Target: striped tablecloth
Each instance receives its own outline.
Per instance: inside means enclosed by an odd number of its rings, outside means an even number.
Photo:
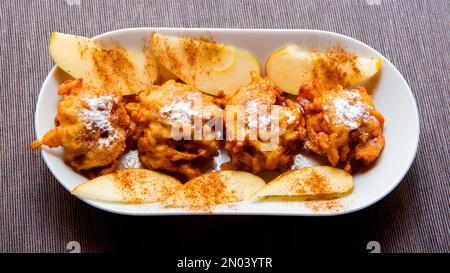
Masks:
[[[69,241],[80,242],[82,252],[143,251],[155,249],[160,252],[221,251],[227,253],[231,251],[251,252],[366,251],[367,241],[378,241],[382,252],[449,252],[449,234],[449,136],[450,2],[445,0],[430,1],[386,0],[284,1],[99,1],[77,0],[31,1],[1,1],[1,169],[0,252],[67,252],[66,246]],[[395,191],[376,205],[351,215],[324,218],[235,216],[183,217],[129,217],[109,214],[82,203],[60,186],[45,165],[39,152],[29,150],[29,144],[34,138],[34,114],[36,101],[40,87],[53,64],[48,52],[49,34],[53,31],[92,36],[116,29],[133,27],[191,27],[320,29],[341,33],[365,42],[390,59],[406,78],[417,100],[420,112],[421,136],[417,157],[405,179]]]

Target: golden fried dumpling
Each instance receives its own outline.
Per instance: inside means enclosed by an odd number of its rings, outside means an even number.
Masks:
[[[248,86],[244,86],[237,89],[232,95],[224,97],[223,104],[226,105],[226,112],[230,111],[230,106],[241,106],[245,113],[237,119],[244,119],[246,131],[244,139],[239,139],[239,128],[237,120],[230,125],[230,120],[226,119],[227,140],[225,145],[225,149],[229,155],[232,161],[225,163],[224,168],[245,170],[257,173],[263,170],[285,169],[289,167],[293,161],[293,154],[296,149],[298,140],[302,140],[305,135],[301,110],[295,103],[282,97],[282,92],[273,82],[266,78],[262,78],[256,73],[251,73],[252,82]],[[274,135],[272,128],[275,123],[271,125],[272,121],[272,112],[276,104],[278,111],[278,127]],[[277,137],[275,145],[270,145],[271,141],[267,137]],[[250,137],[251,130],[257,133],[257,137]],[[229,138],[228,132],[233,131],[233,137]],[[262,109],[267,109],[267,114],[260,112]],[[267,132],[268,136],[262,138],[263,132]]]
[[[306,147],[317,154],[327,156],[327,157],[332,166],[337,166],[340,162],[344,162],[344,169],[349,172],[352,170],[352,160],[361,160],[366,166],[374,161],[379,155],[384,146],[385,140],[383,134],[384,117],[376,110],[371,97],[362,86],[354,89],[345,89],[339,85],[332,89],[321,89],[316,82],[310,86],[303,86],[300,88],[298,100],[304,111],[306,121],[307,139],[305,143]]]
[[[64,161],[77,170],[86,170],[98,167],[104,167],[113,164],[123,152],[126,146],[125,142],[130,125],[130,120],[122,103],[122,98],[120,93],[114,91],[91,87],[83,84],[82,79],[67,81],[59,87],[58,94],[63,97],[58,103],[58,111],[55,119],[57,127],[51,130],[45,134],[42,140],[34,141],[31,146],[34,149],[45,145],[49,147],[55,147],[62,146],[64,149]]]
[[[126,107],[137,127],[134,137],[137,142],[140,161],[147,167],[151,169],[164,170],[182,174],[189,178],[197,177],[200,173],[199,169],[192,164],[192,160],[211,157],[219,151],[219,142],[216,138],[215,130],[220,128],[215,128],[214,124],[207,121],[220,119],[223,110],[215,104],[214,98],[199,91],[190,85],[180,83],[170,80],[160,86],[153,86],[148,90],[140,93],[135,102],[129,103]],[[180,134],[174,134],[173,127],[178,128],[184,125],[188,126],[186,130],[180,129]],[[214,134],[209,138],[205,138],[205,129]],[[194,135],[194,128],[200,129],[201,135]],[[193,123],[198,120],[198,127]]]

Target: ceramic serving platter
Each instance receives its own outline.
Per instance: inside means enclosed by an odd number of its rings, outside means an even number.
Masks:
[[[383,67],[380,73],[366,85],[374,100],[375,105],[385,118],[384,132],[386,143],[381,155],[371,167],[354,175],[355,184],[353,193],[345,197],[334,201],[311,201],[307,202],[274,200],[270,201],[245,201],[229,205],[215,207],[211,212],[192,211],[180,209],[166,208],[160,205],[141,204],[137,205],[112,203],[87,200],[82,200],[91,205],[109,212],[131,215],[174,215],[210,213],[214,214],[277,215],[292,215],[311,216],[334,215],[349,213],[365,208],[379,201],[393,190],[402,180],[414,160],[419,139],[419,120],[416,102],[408,84],[392,63],[371,47],[352,38],[335,33],[316,30],[282,30],[216,29],[180,29],[158,28],[138,28],[113,31],[94,37],[94,39],[111,39],[120,43],[122,47],[139,50],[143,47],[143,40],[154,32],[183,36],[203,37],[249,50],[259,61],[263,74],[265,60],[274,51],[287,44],[297,44],[303,47],[319,49],[340,46],[357,55],[373,58],[382,57]],[[57,93],[58,85],[68,78],[59,68],[54,67],[47,76],[40,91],[35,114],[35,124],[37,139],[42,138],[47,131],[53,128],[59,97]],[[74,171],[62,161],[62,148],[53,149],[43,148],[42,155],[49,169],[60,183],[69,191],[87,179]],[[308,158],[314,164],[319,164],[312,158]]]

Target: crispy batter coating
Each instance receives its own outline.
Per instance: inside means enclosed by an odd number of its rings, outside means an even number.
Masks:
[[[45,134],[42,140],[35,141],[30,145],[34,149],[38,148],[44,145],[51,147],[63,146],[64,150],[64,162],[79,171],[100,167],[111,166],[124,151],[126,145],[125,141],[130,125],[130,119],[124,107],[121,102],[122,98],[119,92],[116,92],[84,85],[81,79],[65,81],[59,88],[57,93],[63,97],[58,103],[58,111],[55,120],[57,127],[51,130]]]
[[[339,85],[332,89],[324,90],[316,82],[309,86],[301,86],[299,93],[298,101],[303,108],[306,120],[307,138],[305,146],[316,153],[327,157],[332,166],[337,166],[340,162],[344,162],[344,170],[351,172],[352,168],[352,160],[360,160],[367,166],[378,157],[384,146],[385,140],[383,134],[384,118],[375,108],[371,97],[362,86],[355,89],[344,89]]]
[[[259,115],[255,121],[251,112],[262,106],[266,106],[269,113],[272,105],[279,105],[279,117],[278,144],[269,150],[263,150],[262,145],[271,142],[266,139],[261,139],[259,133],[257,139],[251,138],[249,134],[251,130],[246,130],[245,135],[245,140],[241,141],[236,139],[226,141],[225,148],[231,158],[230,162],[224,164],[222,168],[229,169],[240,169],[257,173],[263,170],[286,169],[293,161],[293,154],[296,149],[299,140],[303,139],[306,135],[301,110],[295,103],[282,97],[283,92],[272,82],[266,78],[261,78],[257,73],[253,72],[251,74],[252,81],[248,86],[240,87],[231,95],[223,98],[222,103],[227,106],[234,105],[240,105],[244,107],[245,111],[245,127],[248,129],[255,127],[264,131],[265,127],[270,134],[270,125],[266,125],[268,120],[263,116]],[[227,133],[231,124],[226,120]],[[237,121],[233,129],[237,136]]]
[[[137,102],[128,103],[126,107],[137,126],[134,138],[137,142],[140,160],[147,168],[165,170],[183,174],[190,179],[200,174],[200,170],[192,165],[192,160],[199,158],[206,158],[216,154],[219,149],[219,141],[213,138],[196,140],[194,136],[194,125],[185,135],[190,135],[190,139],[177,139],[172,133],[172,128],[177,128],[181,125],[192,125],[195,119],[199,120],[202,127],[214,132],[214,126],[207,123],[209,120],[221,117],[222,109],[215,104],[213,97],[206,95],[189,85],[183,84],[170,80],[160,86],[155,86],[137,96]],[[206,109],[210,109],[210,115],[205,114]]]

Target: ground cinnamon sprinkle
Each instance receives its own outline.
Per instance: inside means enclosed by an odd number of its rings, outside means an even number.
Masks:
[[[193,39],[185,38],[187,39],[182,40],[182,47],[185,53],[188,64],[192,66],[195,66],[197,61],[198,56],[200,53]]]
[[[310,174],[306,180],[304,182],[305,185],[309,187],[311,192],[314,194],[323,194],[329,192],[329,185],[326,177],[317,173],[316,171],[312,170]]]
[[[183,194],[187,204],[187,209],[197,211],[212,211],[212,206],[225,203],[231,202],[236,199],[236,193],[233,191],[229,191],[226,186],[221,177],[221,174],[217,172],[218,173],[212,173],[198,177],[184,185]]]
[[[153,44],[158,46],[162,51],[158,51],[154,52],[157,58],[164,63],[171,72],[178,76],[184,75],[183,81],[195,81],[195,75],[199,73],[209,74],[211,72],[213,65],[217,63],[223,55],[224,51],[227,50],[226,47],[211,40],[204,38],[199,38],[183,37],[177,41],[179,42],[176,49],[167,37],[157,35],[153,35]],[[180,48],[184,57],[180,61]],[[197,73],[190,73],[194,71]]]
[[[134,203],[139,203],[143,202],[141,196],[147,194],[148,194],[147,189],[143,188],[139,188],[140,192],[136,186],[136,181],[144,180],[147,176],[146,172],[142,172],[135,170],[130,170],[124,169],[113,173],[114,180],[117,186],[116,189],[118,189],[124,200],[130,201]]]
[[[161,39],[158,35],[154,35],[152,36],[153,44],[157,45],[161,45],[160,47],[164,49],[164,55],[158,54],[158,51],[154,52],[153,52],[156,56],[157,58],[161,58],[165,59],[166,63],[168,69],[172,71],[174,74],[179,75],[181,70],[182,65],[181,64],[177,56],[176,55],[175,51],[171,46],[167,38],[165,39]]]
[[[198,64],[213,63],[220,57],[220,53],[222,52],[223,48],[218,44],[214,41],[203,38],[196,39],[185,37],[182,41],[182,47],[187,57],[188,64],[192,66],[197,66]]]
[[[119,190],[120,194],[121,194],[123,199],[126,200],[131,200],[137,203],[141,203],[142,201],[137,195],[134,185],[133,181],[137,179],[140,179],[136,176],[141,176],[142,178],[142,173],[140,172],[135,172],[127,170],[123,170],[113,173],[114,181],[117,185],[116,189]]]
[[[311,194],[318,195],[325,194],[330,191],[328,182],[326,177],[318,173],[314,170],[310,170],[310,172],[305,180],[302,175],[301,181],[298,181],[298,183],[294,183],[290,191],[299,195]]]
[[[94,65],[94,70],[98,78],[102,80],[103,83],[107,83],[114,80],[113,76],[118,76],[122,78],[125,82],[127,86],[131,86],[136,79],[135,71],[134,66],[129,60],[126,52],[123,48],[117,45],[110,50],[100,49],[94,50],[92,54]]]
[[[305,201],[304,203],[305,207],[309,208],[310,209],[314,212],[327,211],[334,212],[339,211],[343,209],[343,205],[338,201],[340,200],[324,200],[320,201],[315,200],[311,201]]]
[[[320,81],[323,85],[323,87],[328,88],[334,87],[337,83],[341,85],[346,86],[350,85],[352,78],[357,77],[361,74],[356,62],[357,60],[357,56],[344,50],[342,47],[337,46],[327,50],[323,53],[316,53],[317,57],[318,58],[314,61],[314,65],[312,73],[313,75],[313,79]],[[349,75],[348,71],[352,71],[351,75]]]
[[[182,66],[176,55],[173,51],[168,45],[167,48],[166,55],[168,59],[169,65],[168,65],[171,71],[175,74],[180,75]]]
[[[152,38],[153,37],[149,36],[145,38],[144,39],[144,44],[143,49],[146,61],[145,64],[145,71],[146,75],[150,80],[154,75],[151,74],[154,73],[154,67],[159,65],[156,62],[155,58],[152,51]]]
[[[174,188],[173,186],[163,185],[162,185],[160,190],[162,198],[161,199],[156,201],[156,202],[160,202],[164,201],[168,197],[174,193]]]

